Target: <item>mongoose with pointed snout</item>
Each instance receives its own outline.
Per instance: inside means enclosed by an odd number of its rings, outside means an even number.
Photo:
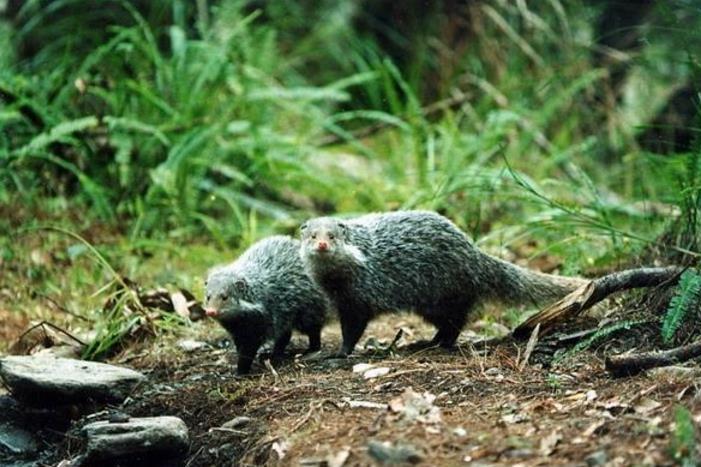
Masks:
[[[231,335],[238,352],[237,372],[242,375],[249,372],[256,354],[263,343],[270,340],[274,342],[272,354],[274,359],[281,356],[290,340],[293,329],[307,335],[309,339],[309,351],[320,350],[320,335],[327,316],[330,303],[326,295],[307,275],[300,256],[300,241],[286,236],[274,236],[261,240],[253,245],[232,264],[215,269],[209,273],[206,282],[206,296],[205,307],[207,315],[216,319]]]
[[[380,313],[404,310],[416,312],[438,329],[430,344],[448,348],[453,346],[464,325],[469,311],[479,302],[496,301],[511,303],[542,303],[560,298],[585,283],[584,279],[560,277],[528,270],[489,255],[476,248],[467,236],[448,219],[435,213],[420,211],[401,211],[366,215],[350,220],[341,220],[325,217],[310,220],[301,226],[301,254],[306,268],[312,278],[330,297],[338,312],[342,330],[343,342],[338,356],[350,355],[369,322]]]

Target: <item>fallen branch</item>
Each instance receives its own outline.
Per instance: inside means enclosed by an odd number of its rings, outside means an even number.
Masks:
[[[615,376],[629,376],[634,375],[644,370],[662,366],[668,366],[680,363],[696,357],[701,356],[701,340],[696,342],[669,350],[653,352],[647,352],[632,354],[615,355],[606,358],[605,363],[606,369]]]
[[[524,339],[529,336],[536,325],[541,324],[540,333],[541,337],[549,332],[556,325],[573,317],[590,308],[615,292],[636,288],[656,286],[666,282],[675,283],[685,268],[673,266],[660,268],[642,268],[616,272],[591,281],[576,290],[557,302],[551,305],[532,316],[515,328],[511,335],[518,339]]]

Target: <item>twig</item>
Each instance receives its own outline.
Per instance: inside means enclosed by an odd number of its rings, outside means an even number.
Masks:
[[[240,435],[246,435],[250,434],[246,431],[240,430],[224,427],[213,427],[209,428],[208,433],[215,431],[230,433]]]
[[[194,461],[202,452],[205,448],[204,446],[201,446],[195,453],[194,455],[190,457],[185,466],[186,467],[190,467]]]
[[[32,326],[25,331],[17,338],[17,342],[19,342],[29,333],[33,330],[39,327],[43,327],[45,325],[69,337],[82,346],[86,346],[87,344],[67,331],[47,321],[42,321]]]
[[[46,300],[56,307],[60,311],[64,313],[89,323],[93,323],[94,321],[79,314],[73,312],[69,310],[55,300],[51,297],[41,292],[33,291],[34,294]]]
[[[310,402],[309,407],[309,409],[305,415],[291,428],[290,433],[294,433],[296,431],[302,426],[310,419],[315,408],[315,404],[312,402]],[[323,402],[323,401],[316,407],[316,408],[320,407]]]
[[[264,365],[270,372],[273,376],[274,378],[275,384],[279,384],[282,381],[279,375],[279,374],[272,365],[270,359],[265,359],[264,361]]]
[[[398,342],[402,337],[404,333],[403,329],[401,327],[396,334],[393,340],[387,348],[388,351],[395,349]]]
[[[518,339],[523,339],[530,334],[537,324],[541,324],[540,332],[541,336],[550,332],[555,325],[578,315],[615,292],[636,288],[657,286],[666,282],[672,284],[676,282],[684,268],[675,266],[670,267],[631,269],[610,274],[594,280],[579,288],[562,299],[537,313],[515,328],[511,335]]]
[[[528,363],[528,361],[538,341],[540,328],[541,324],[539,322],[533,330],[527,344],[526,349],[518,366],[519,371],[523,371]]]
[[[645,352],[634,354],[615,355],[606,358],[605,363],[606,369],[615,376],[629,376],[637,374],[644,370],[662,366],[667,366],[677,364],[693,358],[701,356],[701,340],[694,342],[694,343],[663,351],[651,352]]]

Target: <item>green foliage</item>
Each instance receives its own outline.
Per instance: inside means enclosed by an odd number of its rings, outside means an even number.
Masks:
[[[688,409],[679,405],[674,408],[675,427],[671,437],[670,452],[673,459],[680,465],[685,467],[698,466],[699,460],[696,439],[696,433],[695,424],[692,415]]]
[[[24,3],[12,24],[0,29],[0,42],[13,45],[0,55],[10,66],[0,71],[0,96],[6,105],[0,112],[0,201],[19,196],[25,204],[56,196],[85,200],[92,208],[90,214],[129,229],[132,239],[166,232],[176,238],[203,233],[220,244],[239,244],[273,229],[292,229],[300,219],[317,211],[352,212],[417,207],[443,211],[476,237],[512,243],[525,233],[547,240],[559,255],[586,231],[590,259],[616,257],[655,237],[666,225],[667,217],[630,207],[633,200],[679,203],[677,185],[684,155],[661,158],[641,151],[635,137],[653,119],[664,99],[694,74],[695,58],[676,53],[685,43],[690,55],[699,39],[690,27],[684,41],[669,32],[665,11],[652,11],[640,60],[600,49],[596,30],[601,9],[581,2],[475,3],[463,19],[445,14],[443,3],[408,2],[403,6],[350,0],[313,2],[224,0],[216,2],[106,0],[97,11],[88,0],[34,1]],[[615,66],[601,59],[601,54],[633,70],[620,91],[610,82]],[[384,23],[399,9],[406,13],[407,23]],[[692,10],[676,16],[693,25],[699,18]],[[608,93],[620,93],[621,98],[610,104]],[[693,245],[680,245],[680,251],[696,250]]]
[[[698,308],[701,295],[701,276],[696,269],[686,269],[681,276],[674,295],[670,301],[665,315],[662,321],[661,332],[663,339],[665,343],[670,343],[689,312]]]

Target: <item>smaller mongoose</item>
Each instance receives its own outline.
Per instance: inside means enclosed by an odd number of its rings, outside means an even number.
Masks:
[[[213,270],[207,276],[205,309],[207,315],[216,319],[231,335],[239,355],[237,369],[238,374],[248,374],[258,349],[267,341],[273,340],[272,358],[276,359],[282,355],[290,340],[293,328],[307,335],[309,339],[308,352],[320,350],[320,335],[327,316],[330,303],[323,291],[311,281],[304,268],[300,255],[300,241],[287,236],[272,236],[255,243],[233,263]]]
[[[583,279],[559,277],[528,270],[481,252],[459,228],[446,218],[435,213],[422,211],[399,211],[389,213],[365,215],[348,221],[326,217],[311,219],[301,226],[301,254],[306,268],[313,280],[327,292],[338,312],[341,325],[343,343],[337,355],[342,357],[351,353],[370,320],[381,313],[393,311],[415,311],[438,329],[430,344],[448,348],[453,346],[466,321],[468,312],[478,303],[490,300],[511,303],[540,303],[560,298],[585,283]]]

